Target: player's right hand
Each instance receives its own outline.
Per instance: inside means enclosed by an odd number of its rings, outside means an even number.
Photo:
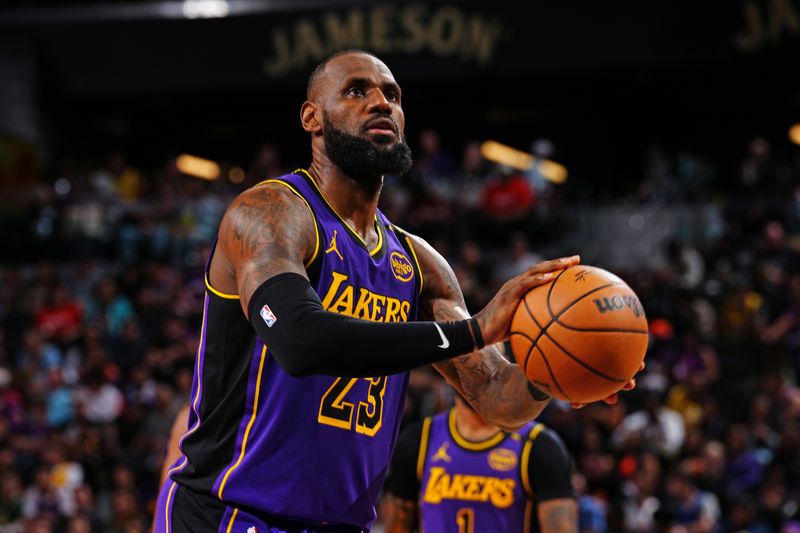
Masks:
[[[565,269],[578,264],[581,258],[577,255],[540,262],[521,274],[506,282],[490,302],[479,312],[474,316],[480,328],[484,341],[487,346],[506,340],[510,334],[510,325],[516,310],[521,300],[531,289],[550,282],[558,271]]]
[[[619,401],[618,393],[614,393],[603,400],[603,402],[609,405],[614,405]],[[636,386],[636,382],[635,377],[629,380],[621,389],[623,391],[628,391],[633,390]],[[577,402],[572,402],[570,406],[574,409],[580,409],[586,406],[588,404]],[[638,370],[637,369],[637,373],[642,371],[645,367],[645,363],[643,360]]]

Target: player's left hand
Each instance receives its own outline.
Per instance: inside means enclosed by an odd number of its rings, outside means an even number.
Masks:
[[[617,403],[619,399],[618,394],[614,393],[603,400],[603,402],[609,405],[613,405]],[[622,390],[627,391],[634,389],[636,385],[636,381],[634,377],[625,384],[622,388]],[[579,409],[583,407],[588,404],[582,403],[574,402],[570,405],[574,409]],[[637,371],[637,373],[645,368],[645,364],[643,361]]]

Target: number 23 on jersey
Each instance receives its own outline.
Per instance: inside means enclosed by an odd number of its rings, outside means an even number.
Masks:
[[[382,426],[383,400],[386,387],[387,378],[383,376],[371,378],[336,378],[331,386],[321,398],[318,419],[319,423],[357,432],[369,436],[374,436]],[[356,414],[355,427],[353,427],[353,412],[355,408],[354,403],[345,401],[344,398],[359,379],[364,379],[369,382],[366,401],[359,401]]]

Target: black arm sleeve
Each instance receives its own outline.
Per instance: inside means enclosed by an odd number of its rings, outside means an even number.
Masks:
[[[467,321],[445,322],[381,323],[365,321],[325,311],[319,298],[307,279],[297,273],[284,273],[269,279],[255,291],[249,303],[250,322],[283,369],[292,376],[325,375],[348,377],[366,377],[395,374],[473,351],[476,347]],[[473,328],[478,324],[473,320]]]
[[[421,488],[420,482],[417,478],[416,471],[422,431],[422,423],[416,423],[408,426],[400,433],[395,448],[389,472],[384,485],[385,490],[398,498],[409,501],[417,501]]]
[[[528,467],[529,478],[537,501],[542,501],[563,498],[575,498],[571,480],[572,470],[572,460],[568,450],[558,435],[550,429],[545,429],[533,440]]]

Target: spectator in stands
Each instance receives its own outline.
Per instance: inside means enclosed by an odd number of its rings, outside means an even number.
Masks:
[[[678,471],[673,470],[668,473],[665,483],[666,487],[666,498],[663,503],[665,508],[669,511],[675,524],[683,526],[686,530],[698,533],[711,533],[719,531],[721,513],[718,499],[714,494],[700,490],[688,476]]]
[[[497,235],[503,235],[511,231],[530,232],[533,228],[530,216],[537,200],[535,194],[525,178],[520,172],[510,168],[501,168],[485,187],[483,193],[482,209],[486,226],[482,240],[494,244],[498,243]]]
[[[495,264],[495,269],[493,273],[493,280],[511,279],[502,276],[512,275],[513,276],[522,272],[527,268],[525,265],[535,264],[535,262],[541,261],[541,256],[535,253],[530,249],[530,245],[526,236],[523,232],[515,232],[510,235],[506,254],[499,257]]]
[[[746,531],[749,533],[772,533],[773,529],[758,516],[758,512],[757,503],[748,495],[741,494],[734,497],[729,503],[725,519],[723,523],[723,530],[735,532]]]
[[[654,516],[661,504],[656,494],[660,481],[651,471],[641,470],[634,473],[632,478],[624,482],[622,489],[624,499],[622,505],[624,530],[630,533],[648,533],[653,530],[655,523]]]
[[[96,296],[93,307],[89,313],[88,320],[101,320],[105,330],[112,337],[120,335],[125,324],[133,316],[133,308],[129,300],[123,295],[119,294],[116,280],[111,277],[107,277],[99,283],[96,289]]]
[[[753,440],[749,428],[743,424],[733,424],[728,431],[726,446],[728,458],[727,465],[727,484],[729,489],[735,493],[745,493],[756,488],[761,483],[763,475],[763,462],[766,458],[753,447]]]
[[[83,312],[78,302],[71,296],[68,288],[64,284],[59,284],[53,289],[50,301],[39,309],[36,316],[36,326],[44,338],[51,339],[59,345],[65,347],[76,341],[80,333]]]
[[[611,439],[615,448],[620,449],[624,447],[638,446],[644,449],[655,450],[665,459],[670,459],[676,457],[683,443],[685,435],[684,423],[680,414],[673,410],[663,406],[660,396],[651,392],[646,395],[644,408],[627,415],[619,426],[614,432]]]
[[[28,518],[36,518],[41,516],[48,517],[55,520],[68,515],[69,507],[63,500],[63,495],[54,487],[50,469],[44,466],[40,466],[35,470],[33,478],[35,483],[27,489],[24,493],[22,501],[22,507],[23,515]]]
[[[23,485],[21,480],[19,474],[11,470],[4,470],[2,475],[0,475],[0,524],[8,524],[13,523],[20,519],[23,515]]]
[[[166,165],[141,174],[139,190],[118,181],[119,173],[99,173],[91,189],[89,172],[71,171],[72,193],[55,197],[50,183],[38,183],[38,203],[26,224],[0,227],[4,242],[49,243],[0,265],[0,529],[104,531],[111,522],[116,530],[140,528],[146,504],[154,497],[164,429],[173,403],[188,399],[187,378],[193,371],[205,288],[201,269],[209,249],[195,246],[188,237],[192,231],[216,231],[209,218],[200,229],[197,217],[216,216],[209,197],[230,194],[228,187],[208,189]],[[715,494],[725,515],[715,527],[760,528],[765,524],[775,533],[800,533],[800,307],[797,243],[800,236],[800,168],[780,160],[784,149],[757,139],[741,162],[741,173],[720,181],[712,199],[726,208],[725,224],[694,242],[683,232],[667,267],[655,270],[636,264],[617,271],[639,293],[650,320],[651,344],[638,390],[656,393],[626,395],[617,406],[588,407],[576,412],[555,401],[543,417],[567,442],[584,482],[584,530],[686,532],[681,516],[699,497],[701,510],[714,508],[703,494]],[[437,148],[420,165],[427,172],[445,172],[434,190],[419,192],[425,181],[401,178],[386,182],[407,203],[396,223],[424,228],[430,242],[445,253],[468,290],[469,306],[475,308],[497,278],[505,279],[536,259],[529,243],[542,250],[555,244],[541,241],[524,219],[504,219],[532,199],[493,184],[491,231],[475,233],[488,220],[482,216],[483,194],[491,167],[481,158],[478,142],[464,146],[462,168],[458,173]],[[663,151],[651,160],[649,197],[684,206],[676,164],[682,158],[686,177],[700,176],[703,158]],[[404,423],[426,416],[450,401],[443,382],[424,368],[411,374]],[[73,472],[78,464],[84,479],[73,491],[74,515],[67,523],[57,485],[73,477],[54,479],[49,472]],[[247,178],[253,182],[283,172],[276,148],[257,155]],[[122,224],[135,232],[137,261],[127,266],[113,256]],[[23,518],[25,507],[43,510],[38,518]],[[665,481],[661,471],[683,475],[686,479]],[[552,231],[561,247],[571,235]],[[741,192],[724,189],[742,177]],[[68,240],[57,240],[60,219]],[[59,460],[54,459],[51,444],[61,447]],[[568,193],[568,207],[580,207]],[[777,175],[790,168],[789,181]],[[708,194],[702,186],[692,194]]]
[[[452,178],[455,174],[456,167],[452,156],[442,149],[439,135],[434,129],[423,129],[419,135],[419,148],[416,158],[415,165],[422,173],[424,177],[433,179],[440,178],[448,179]]]
[[[573,486],[576,492],[578,509],[578,528],[581,533],[604,533],[608,531],[607,516],[608,513],[607,504],[603,499],[593,494],[587,492],[587,483],[585,478],[578,472],[573,475]]]
[[[75,399],[81,416],[90,423],[97,424],[106,424],[115,422],[120,415],[124,406],[124,397],[117,387],[108,381],[104,375],[102,368],[96,367],[89,369],[84,380],[85,385],[81,386],[76,392]]]

